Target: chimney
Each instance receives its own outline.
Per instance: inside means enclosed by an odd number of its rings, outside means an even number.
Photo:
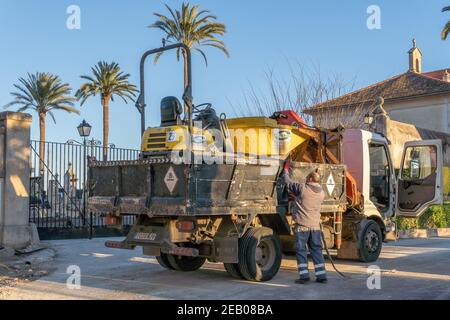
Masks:
[[[411,72],[422,73],[422,54],[420,50],[416,45],[416,39],[413,39],[413,47],[408,51],[409,57],[409,71]]]

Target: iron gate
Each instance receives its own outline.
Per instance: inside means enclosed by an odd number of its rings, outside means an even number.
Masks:
[[[105,225],[104,218],[89,213],[86,208],[85,190],[87,171],[87,157],[103,158],[104,149],[98,141],[90,140],[80,143],[72,140],[66,143],[48,142],[42,142],[31,140],[31,155],[30,159],[31,165],[29,220],[36,225],[41,239],[58,239],[124,235],[134,222],[134,216],[125,217],[122,222],[122,228],[112,228]],[[106,148],[108,160],[137,160],[139,155],[139,150],[119,148],[111,145]],[[43,156],[40,151],[43,147]]]

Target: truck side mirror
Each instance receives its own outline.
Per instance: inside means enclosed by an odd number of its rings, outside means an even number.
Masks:
[[[410,179],[412,180],[416,180],[420,179],[420,167],[421,167],[420,163],[420,159],[412,159],[411,158],[409,168],[410,166]]]

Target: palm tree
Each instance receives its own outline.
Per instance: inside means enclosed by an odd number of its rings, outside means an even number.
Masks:
[[[441,33],[441,36],[442,40],[446,40],[447,37],[450,32],[450,21],[448,21],[444,27]],[[450,6],[449,6],[442,8],[442,12],[449,11],[450,11]]]
[[[114,101],[114,96],[117,96],[123,99],[126,104],[129,100],[133,101],[138,91],[135,86],[128,81],[129,75],[122,72],[120,67],[116,62],[109,63],[102,61],[92,68],[91,69],[94,76],[81,76],[81,78],[86,80],[89,82],[84,83],[76,93],[77,100],[81,100],[81,107],[87,99],[100,94],[103,111],[103,160],[107,160],[107,155],[109,128],[109,107],[110,101]]]
[[[204,51],[199,47],[206,46],[214,47],[220,50],[229,58],[229,53],[224,42],[218,39],[216,35],[223,36],[227,30],[223,23],[215,22],[217,17],[209,14],[209,10],[199,10],[199,5],[192,6],[188,3],[182,3],[181,11],[171,9],[166,3],[166,7],[170,13],[170,17],[157,13],[153,14],[160,19],[148,27],[162,30],[165,35],[165,41],[171,43],[175,42],[184,44],[188,47],[200,53],[204,59],[206,65],[208,65],[207,57]],[[178,60],[180,57],[180,50],[183,56],[184,64],[184,86],[186,89],[188,80],[186,54],[183,49],[178,49],[177,54]],[[156,64],[162,53],[158,53],[153,60]]]
[[[10,93],[16,98],[5,106],[5,109],[16,105],[21,107],[16,111],[21,112],[30,109],[35,110],[39,116],[40,139],[39,148],[39,154],[41,159],[39,168],[41,176],[44,174],[44,164],[43,160],[45,156],[46,126],[46,116],[49,115],[56,124],[56,122],[53,111],[58,110],[62,110],[71,113],[80,113],[74,106],[75,99],[69,96],[72,90],[69,84],[65,83],[56,75],[48,73],[37,73],[33,74],[28,74],[28,78],[19,78],[20,84],[14,84],[14,87],[19,91]]]

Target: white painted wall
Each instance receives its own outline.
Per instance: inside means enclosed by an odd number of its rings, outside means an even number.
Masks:
[[[423,97],[393,102],[385,101],[384,108],[391,119],[402,122],[412,124],[420,128],[443,132],[450,133],[450,94],[442,95]],[[326,119],[324,125],[319,121],[318,125],[327,128],[336,128],[340,123],[349,128],[356,128],[367,129],[363,122],[364,114],[368,111],[365,107],[357,109],[344,107],[345,108],[332,108],[323,113],[318,119]]]
[[[448,110],[448,97],[443,96],[439,97],[431,97],[415,99],[410,101],[405,101],[393,103],[385,103],[385,109],[392,120],[409,123],[421,128],[450,133]]]

